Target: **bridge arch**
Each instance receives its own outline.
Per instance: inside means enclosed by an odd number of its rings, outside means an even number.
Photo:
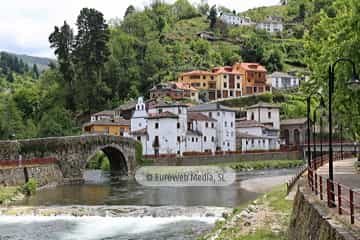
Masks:
[[[96,148],[92,152],[87,158],[86,161],[86,165],[98,152],[102,151],[106,156],[109,160],[110,166],[110,171],[112,174],[119,175],[128,175],[129,170],[129,166],[128,161],[125,156],[122,149],[117,145],[113,144],[109,144],[109,145],[100,146]]]

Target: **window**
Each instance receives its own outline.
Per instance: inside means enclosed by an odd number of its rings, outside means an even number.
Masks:
[[[233,97],[234,93],[233,95],[233,91],[230,91],[230,97]]]
[[[233,127],[233,122],[232,123],[231,121],[230,126]]]
[[[254,140],[251,140],[251,144],[254,144]]]
[[[246,145],[248,145],[248,140],[246,140]]]
[[[220,116],[220,112],[217,112],[217,116],[219,117]]]
[[[181,139],[181,137],[179,135],[177,138],[177,142],[180,143]]]
[[[196,142],[198,142],[198,138],[196,136]]]
[[[205,125],[206,128],[208,128],[208,122],[206,122]]]
[[[214,123],[211,123],[211,128],[214,128]]]
[[[240,76],[238,74],[237,77],[238,81],[240,78]]]
[[[141,136],[137,136],[137,141],[141,141]]]
[[[159,127],[159,123],[155,123],[155,129],[158,129]]]
[[[209,112],[209,117],[212,118],[212,112]]]
[[[178,130],[180,127],[180,123],[178,121],[177,126]]]
[[[216,141],[215,140],[214,136],[212,136],[211,139],[212,142]]]
[[[164,110],[160,108],[158,111],[160,113],[164,112],[162,111]]]
[[[207,140],[207,137],[205,135],[204,137],[204,142],[208,141]]]
[[[223,85],[224,85],[224,88],[227,88],[227,83],[225,81]]]
[[[252,111],[251,116],[251,120],[254,120],[254,113]]]
[[[227,121],[225,121],[224,124],[225,127],[227,127]]]
[[[140,123],[137,125],[140,127],[143,125]]]
[[[196,141],[195,140],[193,136],[192,138],[192,142]]]
[[[268,112],[268,118],[271,119],[271,112]]]
[[[237,83],[237,88],[240,89],[241,87],[240,83]]]
[[[263,140],[263,144],[265,144],[265,140]]]
[[[224,75],[224,79],[227,79],[227,75]]]
[[[230,143],[228,141],[227,146],[230,147]]]
[[[206,79],[206,76],[203,76],[203,79]]]
[[[206,87],[206,83],[203,83],[203,87]]]
[[[181,108],[178,108],[178,113],[181,114],[182,113]]]
[[[211,76],[211,80],[214,80],[214,76]]]

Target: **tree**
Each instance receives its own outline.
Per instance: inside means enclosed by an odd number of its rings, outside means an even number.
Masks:
[[[108,59],[110,53],[108,45],[110,34],[109,30],[102,13],[94,9],[83,8],[78,16],[76,24],[78,29],[78,33],[75,38],[73,54],[73,59],[76,69],[76,90],[77,102],[85,112],[91,112],[105,106],[104,105],[104,94],[108,93],[108,89],[106,85],[102,80],[102,75],[105,63]]]
[[[306,15],[306,11],[305,4],[304,5],[303,3],[299,5],[299,11],[298,18],[302,21],[304,21]]]
[[[265,62],[266,67],[269,72],[282,71],[283,69],[283,57],[281,52],[277,49],[273,50],[272,50],[269,55],[266,59],[266,64]]]
[[[38,79],[40,74],[39,73],[38,69],[36,64],[34,64],[32,70],[32,75],[34,79]]]
[[[213,5],[210,10],[208,18],[210,21],[210,28],[213,29],[215,28],[217,20],[217,12],[216,5]]]
[[[54,52],[58,59],[59,69],[63,76],[63,83],[67,93],[66,98],[66,104],[67,108],[74,110],[75,108],[75,101],[74,97],[75,93],[74,78],[74,70],[72,52],[73,52],[74,38],[73,31],[69,25],[65,21],[62,27],[60,28],[56,26],[55,27],[54,31],[49,37],[50,46],[56,50]]]
[[[134,6],[133,5],[129,5],[125,12],[124,18],[125,18],[131,14],[132,14],[136,11]]]
[[[183,19],[189,19],[199,15],[199,14],[194,6],[191,5],[188,1],[189,0],[177,0],[173,5],[173,7],[172,7],[176,17],[180,20]]]
[[[260,63],[264,62],[264,46],[263,42],[258,36],[254,35],[245,41],[240,52],[241,52],[241,56],[244,62],[256,62]]]
[[[58,106],[55,106],[55,107],[51,109],[43,115],[39,123],[39,137],[56,136],[63,136],[70,135],[75,132],[74,131],[74,124],[70,112],[63,108]]]
[[[210,6],[209,8],[209,4],[204,0],[201,0],[200,4],[198,6],[198,10],[202,15],[207,16],[209,12]]]

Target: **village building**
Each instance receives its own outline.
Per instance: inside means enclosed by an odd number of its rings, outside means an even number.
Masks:
[[[242,87],[242,95],[251,95],[268,91],[271,91],[271,87],[267,85],[267,81],[266,77],[267,71],[263,66],[257,63],[236,63],[233,67],[234,71],[238,72],[243,76]]]
[[[278,33],[283,31],[284,29],[284,25],[281,17],[273,16],[267,16],[265,20],[264,21],[257,24],[256,28],[264,30],[270,33]]]
[[[168,97],[175,101],[186,99],[189,99],[194,101],[197,102],[199,101],[199,92],[196,88],[192,87],[188,84],[176,82],[166,82],[168,83],[164,83],[158,84],[151,89],[149,90],[150,98],[151,99],[155,99]]]
[[[246,119],[240,119],[236,121],[236,132],[237,150],[246,152],[247,151],[263,151],[276,150],[280,149],[280,119],[279,106],[267,103],[260,102],[260,103],[250,106],[246,108]]]
[[[235,148],[235,138],[231,142],[231,131],[227,130],[233,126],[233,136],[235,136],[235,130],[234,126],[235,118],[235,114],[230,118],[229,110],[222,106],[217,109],[220,113],[222,119],[229,118],[227,126],[222,126],[223,122],[219,122],[215,117],[211,117],[207,111],[203,112],[203,108],[197,110],[190,108],[186,105],[177,103],[173,104],[158,104],[147,110],[143,99],[139,98],[135,111],[131,120],[131,136],[142,144],[143,148],[143,154],[148,156],[171,155],[176,155],[181,156],[185,153],[207,152],[212,153],[218,150],[230,151]],[[228,133],[225,138],[219,128]],[[224,145],[219,146],[218,141],[224,141]],[[226,115],[222,114],[226,111]],[[229,123],[233,120],[233,124]]]
[[[299,147],[306,142],[307,136],[307,118],[299,118],[295,119],[291,119],[281,120],[280,124],[281,134],[282,143],[287,146],[290,146]]]
[[[212,83],[212,86],[217,86],[216,87],[215,89],[209,87],[209,100],[224,99],[237,97],[241,97],[242,95],[242,86],[243,76],[239,72],[233,71],[233,67],[229,66],[225,66],[227,67],[219,67],[212,69],[212,72],[214,77],[212,78],[216,81],[216,85]],[[208,85],[211,86],[210,84]]]
[[[180,83],[188,85],[199,90],[201,94],[205,93],[205,97],[206,101],[212,101],[220,99],[235,98],[247,95],[251,95],[259,93],[263,93],[267,91],[271,91],[271,84],[267,86],[266,75],[267,71],[264,67],[257,63],[236,63],[232,66],[216,67],[211,70],[211,72],[203,71],[197,71],[187,72],[180,75],[178,81]]]
[[[203,104],[191,107],[188,111],[194,113],[200,113],[205,115],[217,121],[215,125],[216,131],[216,137],[215,141],[216,145],[216,151],[235,151],[236,147],[235,124],[235,111],[232,109],[224,106],[217,103],[211,103],[209,104]]]
[[[101,111],[103,112],[96,113],[91,116],[90,121],[90,122],[83,125],[83,132],[91,134],[107,134],[117,136],[129,136],[130,128],[130,121],[125,119],[121,117],[116,118],[115,115],[115,111]]]
[[[251,19],[247,17],[239,16],[229,13],[221,13],[220,16],[220,20],[227,24],[231,25],[242,26],[250,26],[254,24],[251,20]]]
[[[288,74],[288,73],[279,72],[275,72],[269,75],[268,76],[268,82],[269,80],[273,88],[278,89],[291,89],[298,88],[300,85],[300,79],[297,77],[293,75]]]

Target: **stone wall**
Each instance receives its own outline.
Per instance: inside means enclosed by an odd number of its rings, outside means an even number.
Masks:
[[[180,158],[160,159],[155,159],[155,165],[182,165],[186,166],[199,165],[215,164],[222,163],[231,163],[241,161],[245,161],[268,160],[298,160],[303,158],[302,152],[298,151],[294,151],[290,152],[277,152],[255,153],[247,153],[226,155],[206,156],[189,156]]]
[[[359,239],[354,236],[350,229],[333,218],[326,207],[322,204],[327,204],[323,202],[320,203],[314,195],[306,190],[306,187],[299,187],[294,202],[289,231],[288,239],[291,240],[354,240]]]
[[[39,187],[44,186],[50,184],[61,184],[63,181],[63,177],[60,169],[58,165],[54,164],[50,165],[47,165],[27,167],[26,169],[22,167],[2,169],[0,169],[0,186],[16,186],[24,184],[26,180],[25,171],[27,171],[29,179],[36,179],[39,185]]]

